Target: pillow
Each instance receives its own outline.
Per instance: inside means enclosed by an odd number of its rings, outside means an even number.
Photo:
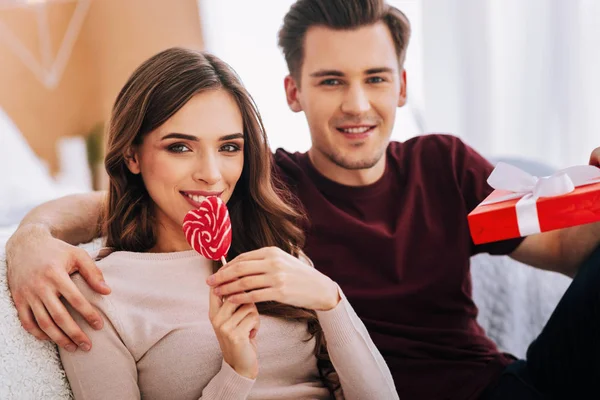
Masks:
[[[8,289],[4,249],[6,241],[17,227],[13,226],[9,228],[0,228],[0,316],[0,380],[0,399],[5,400],[38,399],[71,400],[73,397],[55,345],[47,341],[39,341],[23,329],[18,318],[15,307]],[[104,245],[100,239],[90,243],[80,246],[91,254],[96,252]]]
[[[57,190],[56,185],[45,165],[34,153],[16,126],[4,111],[0,107],[0,172],[0,220],[0,226],[17,223],[29,209],[47,200],[57,197]]]

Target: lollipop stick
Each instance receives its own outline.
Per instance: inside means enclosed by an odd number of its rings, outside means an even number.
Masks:
[[[224,267],[227,263],[226,258],[225,260],[225,256],[222,256],[221,259],[222,264]],[[222,298],[221,296],[221,300],[224,304],[224,302],[227,298],[227,296],[223,296]]]

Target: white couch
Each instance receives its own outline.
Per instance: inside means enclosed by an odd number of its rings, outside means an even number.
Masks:
[[[521,358],[525,356],[528,345],[538,335],[570,283],[571,279],[561,274],[535,269],[515,261],[505,256],[491,256],[484,254],[471,258],[471,271],[473,283],[473,297],[479,309],[478,321],[483,326],[490,337],[497,343],[498,347]],[[548,176],[555,172],[555,167],[533,161],[516,158],[492,158],[491,162],[495,164],[500,161],[508,163],[536,176]]]
[[[48,199],[65,193],[53,186],[50,176],[22,138],[16,128],[0,110],[0,161],[14,160],[14,165],[0,165],[0,169],[23,166],[19,180],[2,175],[0,182],[2,189],[11,188],[10,195],[0,199],[0,400],[53,399],[69,399],[71,394],[55,348],[51,343],[38,341],[22,329],[7,287],[4,253],[5,242],[17,225],[2,227],[8,223],[16,224],[28,209]],[[488,255],[480,255],[472,259],[473,294],[480,311],[479,322],[501,349],[522,357],[529,343],[541,329],[569,283],[568,279],[553,273],[536,270],[522,265],[506,257],[492,257]],[[97,242],[83,246],[91,251],[99,246]],[[10,150],[2,159],[2,151]]]
[[[488,334],[502,349],[522,358],[529,343],[541,330],[569,283],[569,279],[554,273],[537,270],[523,265],[505,256],[478,255],[472,259],[473,294],[480,311],[478,319]],[[71,394],[55,348],[51,343],[38,341],[22,329],[8,291],[6,279],[6,265],[4,259],[4,244],[13,228],[0,230],[0,322],[0,399],[6,400],[45,399],[69,399]],[[84,246],[91,252],[100,246],[98,242]]]

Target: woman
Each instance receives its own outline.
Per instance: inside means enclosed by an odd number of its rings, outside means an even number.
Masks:
[[[397,398],[391,374],[363,326],[335,283],[299,259],[303,236],[297,224],[301,216],[280,197],[286,192],[274,188],[270,167],[270,152],[260,117],[250,97],[231,68],[212,55],[174,48],[161,52],[140,66],[123,87],[113,108],[105,164],[111,182],[103,227],[111,253],[97,262],[113,292],[103,297],[91,291],[80,276],[74,275],[75,283],[100,311],[106,322],[102,331],[86,330],[94,346],[89,353],[60,351],[61,358],[76,399],[83,398],[255,399],[344,398]],[[277,256],[281,252],[298,263],[284,272],[294,277],[294,288],[278,302],[236,304],[236,295],[219,297],[224,287],[207,286],[218,266],[190,249],[181,228],[184,216],[207,196],[218,196],[228,204],[233,230],[233,241],[229,256],[239,268],[239,258],[256,251]],[[82,319],[71,307],[69,311],[79,323]],[[249,278],[269,280],[258,274]]]

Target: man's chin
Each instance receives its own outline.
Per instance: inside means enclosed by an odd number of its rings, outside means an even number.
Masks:
[[[383,154],[372,156],[374,155],[356,156],[346,156],[339,154],[330,154],[329,157],[330,161],[342,168],[349,170],[362,170],[369,169],[375,167],[382,158]]]

